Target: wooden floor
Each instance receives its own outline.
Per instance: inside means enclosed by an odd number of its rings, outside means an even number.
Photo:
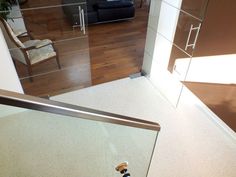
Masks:
[[[205,104],[218,116],[230,127],[236,132],[236,85],[234,84],[218,84],[208,83],[188,82],[183,83],[198,97],[199,97],[204,104]]]
[[[58,69],[55,60],[51,60],[33,67],[33,71],[34,75],[33,82],[30,82],[28,78],[28,74],[25,66],[19,63],[16,63],[16,67],[24,89],[25,93],[28,94],[37,96],[54,95],[69,91],[123,78],[140,71],[142,65],[145,43],[148,18],[148,7],[144,5],[142,8],[136,7],[136,17],[131,20],[89,26],[87,35],[83,37],[78,29],[72,30],[71,26],[66,18],[60,9],[54,9],[52,15],[43,9],[39,11],[28,11],[24,12],[24,19],[28,30],[30,31],[34,38],[41,39],[48,38],[55,41],[56,46],[62,66],[61,70]],[[27,4],[23,7],[35,7],[35,4]],[[47,20],[47,24],[43,23]],[[54,15],[58,13],[61,15]],[[37,16],[34,18],[31,16]]]
[[[122,22],[112,23],[100,25],[96,25],[89,27],[89,37],[90,51],[91,63],[92,83],[97,84],[118,79],[126,77],[132,74],[140,71],[142,64],[143,59],[145,42],[147,26],[147,16],[148,14],[146,9],[137,9],[136,19],[128,21]]]

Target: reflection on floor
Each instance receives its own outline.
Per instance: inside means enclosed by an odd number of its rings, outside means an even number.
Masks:
[[[136,15],[135,19],[127,21],[113,23],[94,25],[89,26],[87,30],[87,34],[83,36],[78,28],[73,29],[67,20],[60,6],[48,9],[37,9],[24,11],[23,15],[27,29],[35,39],[50,39],[54,41],[59,54],[62,69],[58,70],[55,60],[45,62],[33,67],[33,82],[30,82],[28,78],[27,68],[23,65],[19,63],[16,63],[17,70],[23,86],[25,93],[28,94],[37,96],[54,95],[71,90],[82,88],[101,83],[126,77],[132,74],[140,71],[143,57],[145,42],[148,17],[148,8],[145,4],[142,8],[136,8]],[[38,7],[43,5],[29,1],[21,8]],[[55,0],[54,4],[58,2]]]
[[[218,116],[230,127],[236,132],[236,85],[234,84],[215,84],[207,83],[189,82],[185,82],[185,84],[196,96],[200,98],[202,102],[203,102]]]

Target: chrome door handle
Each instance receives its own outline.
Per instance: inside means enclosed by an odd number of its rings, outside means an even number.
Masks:
[[[79,23],[80,29],[82,32],[82,13],[81,6],[78,6],[79,10]]]
[[[83,34],[86,34],[85,27],[85,20],[84,9],[81,10],[82,18],[82,28]]]
[[[187,40],[185,47],[185,51],[187,51],[188,47],[192,47],[192,49],[194,49],[197,41],[198,36],[200,31],[201,25],[201,23],[199,23],[199,26],[195,27],[192,25],[191,25]],[[193,31],[197,31],[195,38],[193,43],[189,44],[190,39],[192,32]]]

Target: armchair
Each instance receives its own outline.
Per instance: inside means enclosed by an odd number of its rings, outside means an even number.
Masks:
[[[56,50],[52,41],[48,39],[42,40],[38,40],[32,39],[25,42],[20,42],[19,38],[26,35],[28,33],[26,32],[16,32],[15,34],[9,25],[4,19],[0,17],[0,27],[2,30],[9,49],[11,49],[10,52],[13,59],[18,61],[24,64],[27,68],[29,76],[29,78],[31,82],[33,81],[32,74],[32,67],[35,65],[48,60],[51,59],[56,59],[57,64],[59,69],[61,69],[61,67],[58,55]]]

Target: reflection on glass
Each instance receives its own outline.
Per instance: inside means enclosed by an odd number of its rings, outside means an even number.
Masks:
[[[236,95],[236,72],[235,68],[236,64],[236,59],[235,61],[236,55],[233,54],[229,55],[206,56],[202,57],[192,57],[191,65],[187,77],[184,83],[191,91],[195,94],[217,115],[227,124],[235,131],[236,129]],[[182,65],[186,61],[182,61]]]
[[[236,69],[235,71],[236,61],[235,47],[236,39],[236,24],[231,22],[236,18],[235,8],[236,6],[236,0],[230,0],[226,3],[222,1],[209,1],[206,14],[205,20],[202,26],[197,45],[191,63],[188,74],[184,83],[198,98],[231,128],[236,132]],[[182,60],[179,64],[184,64],[188,60]]]
[[[80,24],[81,26],[83,20],[79,18],[81,16],[82,19],[82,15],[79,9],[79,7],[84,10],[85,13],[86,11],[86,5],[84,4],[70,4],[68,5],[61,6],[55,7],[50,7],[38,9],[26,9],[22,10],[23,15],[25,24],[28,30],[30,31],[31,35],[35,37],[40,39],[44,38],[48,38],[54,41],[62,40],[79,37],[84,35],[84,34],[80,29]],[[75,11],[72,18],[71,15],[72,15],[70,11],[68,13],[68,8],[69,10],[74,9]]]
[[[68,78],[69,73],[77,67],[77,71],[84,71],[76,75],[85,76],[86,84],[83,82],[79,85],[82,87],[91,83],[90,72],[90,60],[88,48],[88,39],[86,26],[86,3],[81,1],[74,0],[73,2],[69,3],[69,1],[58,4],[54,1],[47,2],[47,6],[38,4],[33,2],[21,4],[13,4],[12,8],[9,12],[8,16],[8,20],[1,19],[1,26],[12,57],[15,63],[16,69],[25,89],[25,90],[37,86],[37,81],[45,79],[47,81],[60,82],[58,79],[55,79],[55,72],[58,76],[62,73],[66,74],[65,78],[69,80],[75,80],[77,84],[81,79]],[[67,11],[73,9],[74,18],[71,21],[70,13]],[[62,88],[65,83],[61,81],[59,88]],[[71,87],[76,85],[71,83]],[[67,69],[68,67],[72,67],[72,69]],[[44,74],[48,76],[45,78]]]
[[[191,59],[188,54],[181,49],[174,45],[173,44],[169,61],[168,70],[171,74],[173,78],[173,83],[175,83],[176,84],[172,84],[172,89],[174,89],[173,93],[176,93],[172,100],[172,103],[174,103],[174,105],[177,105],[179,100],[179,97],[182,91],[183,86],[182,81],[184,81],[186,77],[189,67],[191,60]]]
[[[205,14],[207,6],[209,0],[183,0],[182,3],[181,9],[186,12],[200,19],[204,19]]]
[[[88,46],[88,40],[85,36],[84,38],[77,38],[64,41],[56,42],[54,47],[57,49],[59,58],[60,59],[61,69],[58,69],[55,60],[47,61],[46,63],[42,63],[34,67],[33,70],[34,75],[33,82],[30,82],[26,71],[24,67],[18,63],[16,63],[16,67],[18,72],[20,76],[23,76],[21,82],[26,93],[32,95],[42,96],[50,94],[51,95],[59,94],[61,90],[77,89],[86,87],[91,86],[91,79],[90,58]]]
[[[189,66],[190,58],[188,54],[178,47],[174,45],[173,46],[171,52],[170,58],[169,61],[168,69],[172,74],[174,73],[178,75],[181,81],[182,80],[185,78],[188,67]],[[186,62],[181,62],[184,61]]]
[[[18,4],[20,5],[21,9],[36,8],[42,8],[50,6],[52,7],[53,6],[60,6],[64,5],[65,3],[63,2],[69,2],[65,4],[67,4],[73,5],[72,4],[86,3],[86,0],[49,0],[51,1],[45,0],[33,0],[29,2],[28,1],[30,0],[15,0],[19,2]],[[21,1],[26,1],[25,3],[21,3]]]
[[[209,0],[163,0],[163,2],[167,3],[172,6],[178,9],[183,11],[183,12],[188,14],[200,20],[203,20],[206,11],[207,5]]]
[[[174,44],[175,44],[190,55],[194,54],[193,53],[194,47],[196,45],[196,41],[201,25],[200,21],[197,20],[187,15],[182,12],[180,12],[177,26],[176,28],[174,40]]]
[[[0,172],[1,176],[7,176],[16,177],[23,171],[26,176],[46,176],[49,174],[52,176],[81,176],[85,177],[98,176],[121,176],[114,168],[123,161],[128,161],[129,165],[128,169],[132,176],[139,177],[146,177],[156,139],[158,132],[150,130],[94,121],[42,112],[30,110],[20,111],[13,111],[14,107],[7,107],[15,113],[10,113],[1,117],[0,122],[1,127],[0,132],[0,137],[1,141],[0,146],[0,158],[2,162],[0,168]],[[0,105],[0,113],[7,108]]]
[[[159,23],[158,32],[160,34],[172,43],[173,43],[191,56],[192,56],[197,40],[198,35],[201,27],[201,21],[200,21],[185,13],[176,9],[176,8],[165,3],[162,3],[162,6]]]
[[[89,55],[88,43],[88,39],[85,37],[83,38],[78,38],[57,42],[53,43],[54,49],[61,67],[59,69],[59,66],[57,62],[56,57],[44,61],[32,66],[32,76],[35,77],[39,75],[46,74],[50,72],[63,70],[69,67],[73,67],[77,65],[90,64]],[[29,77],[29,74],[27,70],[27,66],[23,63],[17,60],[15,60],[15,64],[18,74],[21,79],[25,79]],[[20,49],[13,49],[9,51],[13,54],[22,50]],[[45,42],[45,45],[51,41],[45,40],[42,41]],[[48,54],[44,52],[40,55],[44,54]],[[37,52],[36,48],[33,51]],[[90,69],[87,71],[90,72]]]
[[[53,48],[52,53],[37,52],[40,58],[42,53],[51,56],[51,54],[57,56],[62,68],[59,68],[56,58],[41,61],[32,67],[32,73],[27,66],[27,62],[23,62],[14,58],[17,71],[25,90],[29,90],[29,88],[36,88],[39,90],[44,86],[55,85],[61,88],[66,88],[70,85],[74,88],[75,84],[82,80],[80,77],[85,76],[86,84],[83,82],[76,87],[83,87],[92,80],[87,78],[91,68],[87,66],[90,64],[90,57],[88,49],[88,36],[87,23],[91,24],[90,29],[90,41],[92,61],[92,67],[93,85],[127,77],[132,74],[140,71],[145,43],[148,14],[148,5],[144,4],[142,8],[136,8],[132,0],[126,2],[120,1],[120,5],[124,4],[125,8],[121,12],[120,8],[112,8],[112,10],[103,9],[107,4],[110,5],[118,2],[111,2],[89,1],[89,3],[79,0],[54,0],[50,1],[44,0],[29,0],[25,3],[16,3],[10,12],[14,21],[8,20],[7,22],[10,26],[16,37],[22,45],[14,46],[9,45],[11,53],[19,53],[24,47],[25,42],[32,40],[41,40],[47,43],[50,48]],[[60,77],[62,73],[66,74],[62,80],[65,81],[66,79],[71,82],[60,82],[60,78],[55,79],[56,73]],[[77,74],[72,74],[72,68],[76,68],[83,73],[74,72]],[[48,89],[48,95],[54,89]],[[101,9],[96,8],[98,4],[101,5]],[[40,77],[41,83],[37,82]],[[87,6],[89,12],[87,15]],[[23,58],[23,55],[17,55]],[[68,84],[63,86],[63,83]],[[133,17],[137,14],[136,18]]]

